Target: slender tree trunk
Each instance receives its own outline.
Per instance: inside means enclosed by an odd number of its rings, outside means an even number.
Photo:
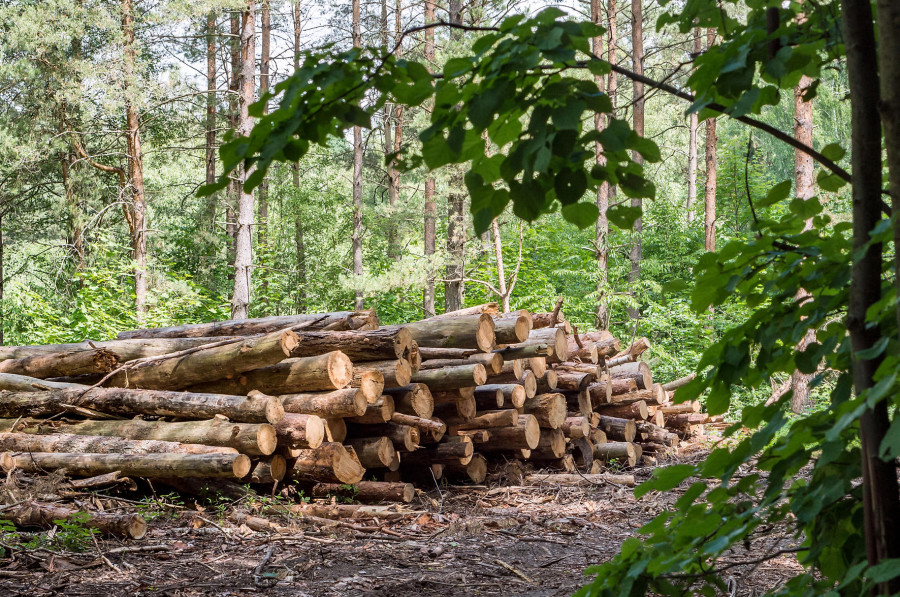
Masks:
[[[714,251],[716,242],[716,193],[717,189],[716,122],[716,118],[708,118],[706,122],[705,157],[706,165],[705,202],[705,251]],[[707,30],[707,50],[715,43],[716,30],[711,28]]]
[[[689,141],[688,164],[688,182],[687,219],[690,224],[695,220],[695,207],[697,196],[698,145],[699,120],[697,112],[693,112],[689,118]],[[702,51],[702,31],[700,27],[694,28],[693,53],[694,57],[699,56]]]
[[[399,259],[399,250],[397,236],[397,226],[395,218],[398,195],[397,190],[394,185],[396,169],[393,160],[386,161],[386,173],[388,192],[388,206],[389,204],[387,237],[388,247],[388,256],[393,259]],[[384,152],[386,157],[394,151],[394,141],[393,137],[394,127],[392,121],[394,108],[389,102],[385,102],[382,111],[383,122]],[[387,0],[381,0],[381,36],[383,51],[386,52],[390,51],[390,40],[388,32],[388,7]]]
[[[852,115],[852,162],[853,232],[854,258],[851,273],[850,300],[847,321],[852,347],[852,370],[855,389],[858,395],[875,385],[875,372],[883,360],[883,354],[870,358],[862,358],[859,352],[871,350],[882,338],[880,326],[866,321],[867,310],[881,300],[882,244],[870,244],[870,234],[881,220],[882,161],[881,156],[881,123],[879,115],[878,72],[873,17],[869,0],[841,0],[843,32],[846,48]],[[864,529],[868,562],[872,566],[900,556],[900,502],[895,461],[887,462],[879,458],[880,447],[890,425],[887,402],[883,399],[862,414],[860,420],[860,442],[863,477]],[[886,595],[900,591],[900,577],[879,586],[878,593]]]
[[[445,312],[461,309],[464,303],[465,285],[464,279],[465,273],[466,223],[465,214],[465,193],[463,189],[463,180],[459,168],[454,168],[450,178],[450,190],[448,200],[448,212],[447,245],[449,260],[446,270],[445,295]],[[451,23],[463,25],[462,12],[463,8],[462,0],[449,0],[449,15]],[[461,31],[457,29],[452,29],[450,34],[451,40],[457,41],[462,38]]]
[[[122,0],[121,5],[122,14],[124,81],[126,100],[126,129],[131,189],[131,240],[134,265],[136,318],[139,324],[147,313],[146,301],[148,288],[146,265],[147,254],[146,245],[146,208],[141,147],[140,124],[138,110],[130,98],[135,86],[135,68],[136,58],[134,17],[132,0]]]
[[[237,129],[239,125],[239,102],[241,63],[241,22],[239,13],[233,12],[230,18],[230,59],[231,70],[229,84],[229,124],[232,129]],[[234,208],[238,204],[241,192],[238,177],[234,176],[230,185],[228,201],[226,207],[226,228],[228,245],[226,255],[229,264],[233,264],[235,260],[237,231],[237,226]],[[230,267],[228,277],[233,283],[234,277],[234,269]]]
[[[399,153],[402,147],[402,128],[403,106],[399,101],[394,107],[394,112],[393,153]],[[389,196],[393,210],[396,210],[399,203],[400,195],[400,170],[392,164],[389,174]],[[401,40],[402,30],[402,4],[401,0],[396,0],[395,7],[395,21],[394,36],[395,44]],[[398,46],[395,55],[398,59],[402,57],[402,46]],[[400,260],[400,246],[394,252],[394,258]],[[393,230],[394,236],[394,242],[397,243],[397,233],[396,228]]]
[[[253,193],[244,190],[243,184],[252,173],[252,169],[246,170],[241,166],[238,177],[239,196],[234,268],[234,284],[231,313],[232,319],[243,319],[249,316],[250,295],[253,253],[252,248],[252,229],[254,225],[255,214]],[[240,58],[241,65],[239,107],[239,120],[238,133],[248,137],[254,124],[249,114],[249,105],[255,101],[255,0],[249,0],[245,9],[241,14],[241,35]]]
[[[426,176],[425,184],[424,227],[424,254],[427,260],[435,254],[436,220],[436,204],[434,199],[435,187],[435,180],[430,171]],[[429,263],[429,273],[426,281],[423,299],[423,307],[426,318],[435,315],[435,279]],[[426,29],[425,34],[425,61],[430,71],[435,58],[434,29]],[[434,0],[425,0],[425,23],[429,24],[435,22],[434,9],[435,11]]]
[[[4,273],[4,262],[3,239],[3,229],[2,225],[4,213],[2,209],[0,209],[0,346],[4,345],[5,310],[4,295],[5,282]]]
[[[643,75],[643,21],[641,0],[632,0],[632,39],[633,69],[638,75]],[[630,256],[631,267],[629,275],[629,284],[631,288],[631,292],[635,294],[641,275],[642,245],[642,217],[638,216],[634,224],[633,238]],[[633,129],[639,136],[644,137],[644,84],[635,80],[633,87],[634,94],[633,121]],[[628,310],[630,318],[635,319],[639,317],[639,309],[631,306]],[[631,198],[631,207],[642,208],[642,198]],[[643,165],[643,157],[637,152],[633,152],[633,159],[638,165]]]
[[[270,66],[271,9],[269,0],[261,0],[260,55],[259,96],[263,97],[269,88]],[[268,213],[269,209],[268,200],[269,190],[268,177],[260,184],[258,192],[258,217],[257,234],[258,260],[262,261],[267,256],[268,240]],[[260,298],[267,313],[269,304],[268,293],[268,270],[262,269],[260,273]],[[262,112],[268,113],[267,105]]]
[[[296,285],[297,309],[300,314],[307,309],[307,298],[306,287],[307,283],[306,268],[306,250],[304,238],[304,225],[302,213],[298,213],[295,217],[295,239],[297,270],[297,281]],[[294,59],[293,64],[295,70],[299,68],[299,61],[301,46],[301,35],[302,29],[300,0],[292,4],[292,12],[294,51]],[[293,184],[296,190],[300,188],[300,175],[299,162],[292,163]]]
[[[609,204],[609,195],[610,185],[605,180],[597,190],[596,203],[599,213],[595,233],[595,257],[597,264],[599,278],[597,286],[597,299],[595,315],[595,327],[600,330],[606,330],[609,324],[608,293],[608,246],[609,224],[607,215]],[[591,0],[591,17],[594,24],[603,25],[603,20],[601,5],[601,0]],[[602,38],[598,36],[592,39],[592,51],[594,55],[599,57],[603,54]],[[604,114],[596,113],[594,123],[596,131],[601,131],[605,126],[605,118]],[[602,145],[598,142],[595,146],[595,159],[597,164],[605,164],[605,158],[602,153]],[[604,77],[595,75],[595,81],[600,92],[605,92],[606,85]],[[616,18],[611,14],[610,19]]]
[[[502,248],[502,239],[500,235],[500,230],[497,218],[494,218],[492,222],[492,233],[498,276],[498,287],[502,304],[502,309],[504,313],[510,312],[510,302],[507,288]]]
[[[206,39],[207,65],[206,140],[206,162],[205,166],[206,184],[213,184],[216,180],[216,120],[217,116],[216,97],[217,84],[216,71],[216,16],[211,12],[207,17]],[[203,224],[203,235],[209,235],[209,243],[212,247],[215,236],[215,222],[217,197],[214,193],[207,198],[205,218]]]
[[[353,126],[353,168],[352,191],[353,212],[352,217],[352,250],[353,274],[357,279],[363,275],[362,242],[362,174],[363,150],[362,134],[360,126]],[[360,14],[360,0],[353,0],[352,8],[353,47],[361,47]],[[361,290],[355,290],[355,309],[364,309],[364,298]]]

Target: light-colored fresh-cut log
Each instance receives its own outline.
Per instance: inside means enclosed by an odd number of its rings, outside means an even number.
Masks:
[[[492,410],[502,408],[506,401],[501,390],[497,389],[490,389],[491,386],[481,386],[475,390],[475,399],[478,410]],[[524,388],[521,392],[524,400]],[[482,388],[490,388],[486,390]]]
[[[327,418],[323,420],[325,431],[325,437],[327,442],[334,442],[343,443],[347,436],[347,429],[345,420],[342,418]]]
[[[666,418],[666,426],[669,427],[681,430],[685,430],[694,425],[701,425],[708,422],[709,418],[707,413],[699,413],[677,414]]]
[[[461,430],[455,429],[451,436],[469,437],[473,442],[475,444],[485,443],[491,440],[490,430],[486,429]]]
[[[353,438],[366,438],[382,436],[386,437],[391,440],[396,448],[411,452],[419,446],[420,433],[418,428],[412,426],[388,422],[389,423],[360,425],[358,424],[352,424],[348,425],[348,435]]]
[[[396,451],[392,442],[386,437],[370,437],[368,438],[361,438],[351,439],[347,442],[353,447],[360,462],[366,468],[387,468],[396,457]]]
[[[452,403],[444,403],[436,406],[435,413],[442,418],[451,418],[458,416],[468,420],[475,416],[477,409],[477,402],[474,397],[468,393],[464,393],[457,396],[456,401]]]
[[[701,406],[700,401],[692,401],[689,402],[660,407],[660,410],[666,415],[673,415],[695,413],[700,412]]]
[[[296,458],[288,462],[287,478],[293,480],[325,482],[335,482],[345,484],[354,484],[360,482],[366,471],[342,444],[334,442],[326,442],[317,448],[301,450]]]
[[[90,389],[64,389],[41,391],[15,392],[0,391],[0,416],[6,417],[27,416],[46,416],[68,412],[74,406],[99,412],[123,416],[144,415],[168,416],[187,419],[210,419],[217,415],[222,415],[233,421],[253,423],[277,423],[285,414],[279,398],[257,394],[246,397],[242,396],[190,393],[156,390],[148,390],[117,388],[94,388]]]
[[[387,388],[384,393],[393,397],[396,412],[421,417],[426,419],[431,417],[434,411],[435,403],[431,391],[427,385],[420,383],[414,383],[398,388]]]
[[[560,328],[546,327],[547,328],[533,329],[530,333],[528,339],[521,344],[545,344],[553,347],[553,355],[548,357],[548,361],[557,362],[563,362],[568,360],[568,343],[565,330]]]
[[[525,370],[521,377],[517,377],[513,372],[503,373],[496,376],[489,376],[487,384],[481,385],[509,385],[513,384],[520,385],[525,388],[527,398],[532,397],[537,393],[537,379],[533,372],[529,370]]]
[[[91,453],[150,454],[161,453],[202,454],[214,453],[227,454],[238,454],[237,450],[233,448],[154,440],[133,440],[112,436],[97,436],[56,433],[48,435],[41,435],[29,433],[0,433],[0,451],[21,452]]]
[[[683,377],[667,383],[663,385],[663,389],[667,392],[673,391],[685,385],[686,385],[696,377],[696,373],[692,373],[687,376]]]
[[[609,403],[612,397],[611,384],[601,381],[592,383],[585,390],[590,398],[591,404],[595,407]]]
[[[137,454],[51,453],[29,452],[27,453],[10,453],[15,462],[15,467],[26,472],[43,472],[64,470],[69,476],[93,476],[117,471],[126,476],[154,478],[185,477],[210,478],[243,478],[250,472],[251,460],[244,454]]]
[[[385,382],[383,374],[379,371],[369,370],[364,371],[354,368],[353,375],[349,386],[361,390],[366,398],[367,402],[371,403],[378,400],[383,393]]]
[[[490,352],[496,344],[494,329],[494,322],[491,316],[487,314],[442,318],[432,318],[408,324],[404,324],[420,347],[441,348],[462,348],[477,349],[483,352]],[[381,329],[392,329],[400,326],[387,326]]]
[[[78,514],[87,516],[83,524],[89,528],[97,529],[106,534],[126,537],[134,539],[141,539],[145,536],[147,529],[147,524],[141,516],[133,513],[121,514],[105,512],[91,512],[55,504],[28,501],[7,506],[0,512],[0,519],[9,521],[18,527],[51,529],[58,526],[58,521],[67,520]]]
[[[480,354],[484,354],[478,349],[448,348],[436,348],[419,346],[419,352],[423,361],[432,360],[455,360],[466,359],[471,356]]]
[[[421,368],[423,360],[417,343],[413,340],[410,348],[407,352],[406,356],[404,357],[410,365],[411,373],[417,373]]]
[[[505,360],[500,372],[495,374],[489,372],[490,383],[514,383],[524,375],[526,370],[526,359]]]
[[[597,408],[597,412],[601,415],[622,418],[627,418],[639,420],[643,420],[647,419],[649,415],[646,401],[640,400],[639,401],[627,404],[618,404],[602,405]]]
[[[561,427],[567,416],[566,400],[564,395],[557,393],[549,393],[538,395],[525,401],[523,408],[525,413],[534,415],[537,419],[540,426],[552,429],[556,429]]]
[[[392,416],[391,422],[402,425],[406,425],[417,428],[422,432],[435,432],[442,434],[446,432],[446,424],[441,420],[427,418],[395,412]]]
[[[413,341],[409,331],[402,326],[389,329],[363,330],[328,332],[311,332],[303,331],[297,332],[299,342],[291,351],[290,357],[309,357],[340,350],[353,361],[376,361],[405,358],[411,349]]]
[[[393,398],[388,395],[384,395],[380,399],[373,403],[368,404],[365,413],[359,416],[346,418],[348,422],[363,424],[373,424],[384,423],[390,421],[395,409]]]
[[[587,438],[590,432],[590,425],[589,420],[585,417],[576,413],[568,413],[566,418],[561,427],[566,437],[573,438]]]
[[[295,448],[316,448],[323,443],[325,436],[325,427],[323,419],[315,415],[286,413],[283,419],[274,426],[279,443]]]
[[[467,465],[455,464],[449,464],[445,466],[444,472],[447,476],[456,478],[467,477],[472,482],[476,484],[482,483],[485,479],[487,475],[487,459],[482,455],[475,452]]]
[[[598,427],[607,434],[608,439],[616,441],[632,442],[636,436],[636,425],[634,420],[600,415]]]
[[[454,318],[464,316],[468,316],[485,314],[493,316],[498,316],[500,313],[499,304],[495,302],[490,302],[470,307],[448,312],[431,317],[429,320]]]
[[[523,359],[524,368],[532,371],[538,379],[546,375],[547,368],[546,357],[531,357],[533,358]]]
[[[591,332],[579,335],[582,342],[588,341],[593,342],[598,352],[598,356],[606,358],[611,357],[616,354],[621,350],[621,342],[609,332],[605,331]]]
[[[540,378],[536,378],[536,388],[538,394],[554,392],[557,390],[558,384],[558,378],[557,373],[553,370],[547,370],[544,376]]]
[[[449,390],[433,390],[431,393],[435,405],[454,405],[461,399],[466,399],[474,397],[475,387],[465,387]]]
[[[479,446],[479,451],[507,451],[523,449],[532,449],[537,447],[541,434],[541,430],[537,420],[533,415],[527,414],[518,416],[517,426],[513,427],[492,428],[490,441]]]
[[[335,329],[339,330],[356,329],[375,329],[379,325],[374,310],[364,310],[314,314],[275,316],[253,319],[231,320],[198,324],[192,324],[149,329],[142,329],[118,333],[118,339],[173,338],[182,338],[232,336],[245,336],[269,333],[307,323],[306,329]]]
[[[601,380],[600,383],[609,384],[612,397],[611,401],[615,402],[617,400],[613,397],[623,394],[631,393],[639,390],[636,380],[631,378],[621,379],[613,379],[608,376],[606,378]]]
[[[642,401],[649,405],[657,405],[664,404],[666,399],[665,392],[660,384],[653,384],[650,389],[636,389],[630,392],[618,394],[613,394],[611,402],[614,404],[629,404]]]
[[[637,423],[637,430],[645,441],[653,442],[669,446],[677,446],[679,442],[677,434],[670,432],[664,428],[651,423]]]
[[[486,398],[499,392],[503,400],[498,405],[498,409],[508,405],[514,408],[521,408],[527,398],[525,386],[517,384],[489,384],[476,388],[476,396],[482,395]]]
[[[496,349],[494,352],[501,354],[505,361],[509,361],[521,359],[526,359],[552,356],[553,352],[552,346],[545,344],[537,343],[535,344],[519,344],[505,347],[500,349]]]
[[[439,369],[421,370],[411,377],[413,382],[426,384],[432,390],[447,390],[466,387],[480,386],[488,380],[484,365],[476,364],[447,367]]]
[[[364,502],[382,502],[380,501],[410,503],[415,495],[415,488],[413,484],[400,482],[396,483],[372,481],[362,481],[349,488],[338,484],[322,483],[316,484],[312,489],[312,496],[316,498],[328,498],[332,496],[345,497]]]
[[[656,412],[652,413],[648,419],[648,422],[652,423],[660,427],[665,427],[665,416],[662,411],[658,410]]]
[[[85,390],[90,386],[76,383],[52,381],[39,379],[31,377],[5,373],[0,373],[0,390],[17,391],[37,391],[51,389],[63,389],[72,388]]]
[[[514,409],[506,409],[483,412],[470,420],[454,419],[449,419],[447,422],[451,429],[456,430],[481,429],[500,427],[512,427],[516,425],[518,421],[518,412]]]
[[[36,378],[48,378],[108,373],[116,368],[120,363],[120,359],[114,352],[104,349],[92,349],[90,350],[79,350],[47,354],[0,361],[0,372],[5,373],[28,376]]]
[[[627,463],[627,465],[632,467],[636,464],[639,457],[635,444],[628,442],[614,441],[616,442],[608,442],[600,444],[594,444],[594,457],[603,461],[618,460]]]
[[[568,355],[568,362],[578,362],[596,364],[600,360],[597,347],[593,342],[583,339],[580,335],[577,339],[574,335],[567,337]]]
[[[559,459],[565,454],[566,442],[565,435],[561,429],[542,429],[540,440],[537,447],[532,450],[531,458],[537,460],[544,460]]]
[[[125,362],[137,359],[169,354],[228,339],[224,337],[209,338],[205,337],[197,338],[160,338],[99,341],[87,340],[77,343],[19,346],[8,346],[0,347],[0,360],[9,359],[16,359],[64,352],[87,351],[102,349],[113,352],[118,357],[120,362]]]
[[[32,419],[0,419],[0,431],[11,431],[42,434],[57,433],[67,433],[81,435],[93,435],[114,436],[137,440],[157,440],[235,448],[242,453],[255,456],[269,455],[274,452],[276,445],[276,435],[274,427],[268,424],[231,423],[221,416],[209,420],[177,422],[145,421],[139,419],[125,420],[85,421],[61,424],[48,424],[44,421]]]
[[[385,388],[393,388],[406,386],[410,384],[412,373],[412,369],[409,362],[404,359],[395,359],[395,360],[360,362],[355,365],[354,370],[359,372],[360,375],[365,372],[371,371],[380,373],[383,377],[384,385]]]
[[[605,443],[608,441],[607,437],[604,431],[598,428],[592,428],[589,438],[592,444]]]
[[[133,361],[108,379],[106,385],[113,387],[129,387],[176,390],[202,383],[235,376],[245,372],[276,364],[285,359],[298,342],[298,336],[292,331],[278,331],[264,335],[248,338],[222,345],[213,345],[209,348],[199,348],[192,352],[170,357],[162,356],[140,361]]]
[[[532,320],[530,316],[519,314],[509,314],[494,319],[496,344],[517,344],[523,342],[528,339],[532,324]]]
[[[580,392],[588,387],[595,377],[595,375],[588,373],[565,371],[554,371],[556,378],[556,388],[560,390]]]
[[[489,375],[501,373],[503,367],[504,361],[503,357],[497,352],[489,353],[476,353],[463,359],[433,359],[423,361],[420,370],[443,368],[444,367],[453,367],[463,365],[478,364],[482,364],[485,368]]]
[[[623,356],[630,356],[632,361],[636,360],[638,357],[651,347],[649,339],[645,337],[639,337],[632,342],[632,344],[613,357],[613,359]],[[612,359],[607,359],[607,363],[611,368],[610,360]]]
[[[305,414],[313,414],[323,418],[360,416],[365,414],[368,404],[365,394],[361,389],[353,388],[347,388],[323,393],[312,393],[290,394],[281,396],[284,411],[288,413]]]
[[[438,424],[441,427],[433,427],[427,430],[423,428],[421,434],[420,442],[424,443],[437,443],[443,440],[443,439],[447,433],[447,425],[444,420],[434,415],[430,420],[434,423]]]
[[[594,413],[590,396],[587,390],[582,391],[577,393],[576,402],[578,410],[584,417],[589,417]]]
[[[285,360],[275,365],[247,372],[233,379],[221,379],[214,382],[192,386],[193,391],[242,395],[254,390],[270,395],[280,395],[316,391],[329,391],[345,388],[353,377],[353,364],[343,353],[336,351],[325,355]]]
[[[278,454],[274,454],[270,456],[252,463],[251,470],[249,474],[240,481],[242,482],[256,484],[270,484],[282,481],[286,473],[286,461],[284,457]]]
[[[632,379],[636,382],[638,389],[651,389],[653,384],[651,371],[646,362],[642,362],[625,363],[612,368],[609,371],[612,379]]]
[[[634,475],[621,475],[602,473],[594,474],[532,474],[525,477],[525,482],[532,485],[572,485],[587,486],[604,483],[634,487],[636,483]]]
[[[401,456],[401,460],[404,465],[450,464],[454,463],[467,464],[471,459],[474,453],[473,443],[469,437],[455,437],[453,442],[447,441],[431,446],[427,446]]]

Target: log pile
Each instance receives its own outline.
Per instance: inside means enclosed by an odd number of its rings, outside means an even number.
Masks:
[[[441,478],[482,483],[492,462],[514,459],[531,461],[538,467],[567,473],[600,474],[616,463],[615,468],[651,465],[712,422],[696,403],[672,404],[674,387],[659,385],[641,356],[650,346],[643,337],[624,347],[610,332],[575,333],[558,308],[554,313],[502,312],[492,303],[404,325],[380,326],[373,311],[353,311],[230,321],[123,332],[117,340],[46,346],[0,347],[0,466],[8,470],[61,471],[72,477],[122,476],[147,477],[186,491],[197,478],[214,483],[298,483],[310,487],[313,496],[331,494],[346,485],[357,485],[359,500],[412,500],[412,481],[432,485]]]

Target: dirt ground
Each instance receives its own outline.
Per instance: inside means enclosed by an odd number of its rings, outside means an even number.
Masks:
[[[582,487],[509,485],[516,480],[500,476],[481,486],[446,486],[429,492],[420,491],[413,503],[400,508],[403,514],[337,526],[295,518],[278,522],[291,527],[291,532],[269,535],[231,524],[213,510],[197,511],[190,499],[185,506],[149,512],[150,532],[140,541],[98,540],[93,549],[77,554],[51,549],[7,552],[0,560],[0,595],[38,597],[49,595],[224,596],[254,595],[402,597],[432,595],[511,595],[535,597],[570,595],[585,583],[584,568],[614,556],[621,542],[680,496],[679,490],[635,500],[630,488],[612,485]],[[794,558],[787,555],[752,567],[734,568],[731,596],[756,596],[778,585],[800,569]],[[789,544],[776,538],[776,543],[760,544],[741,557],[749,559]],[[648,478],[650,469],[634,471],[638,481]]]

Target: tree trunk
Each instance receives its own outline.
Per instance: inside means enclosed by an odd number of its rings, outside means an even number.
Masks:
[[[597,189],[596,203],[599,213],[595,231],[595,257],[598,269],[597,298],[595,316],[595,328],[600,329],[607,329],[609,324],[609,309],[607,293],[608,279],[608,251],[609,222],[607,215],[609,204],[609,192],[610,186],[606,180]],[[591,0],[591,16],[593,23],[603,25],[603,17],[601,7],[601,0]],[[594,56],[603,57],[602,37],[598,36],[592,39],[592,49]],[[595,160],[598,165],[604,165],[606,160],[602,153],[602,145],[598,142],[595,146]],[[594,122],[595,130],[600,131],[605,127],[605,115],[597,112]],[[594,78],[600,92],[605,93],[606,84],[603,76],[595,76]]]
[[[631,12],[633,69],[639,75],[643,75],[643,20],[641,0],[632,0]],[[642,244],[642,217],[639,215],[634,224],[630,257],[629,283],[632,295],[637,296],[637,289],[641,276]],[[634,81],[633,86],[633,129],[639,136],[644,137],[644,86],[642,82]],[[637,319],[640,313],[638,307],[629,307],[628,311],[630,319]],[[633,161],[638,165],[643,166],[644,161],[639,152],[635,151],[632,156]],[[631,206],[642,210],[642,198],[631,198]]]
[[[270,0],[262,0],[260,10],[260,58],[259,81],[259,98],[265,97],[270,85],[270,49],[271,27],[271,13]],[[260,184],[258,188],[258,208],[257,243],[260,263],[267,258],[268,250],[268,215],[269,207],[268,203],[269,189],[268,176]],[[264,309],[268,312],[269,303],[268,290],[268,284],[269,270],[263,269],[260,275],[260,296]],[[263,108],[263,114],[268,114],[268,101]]]
[[[448,318],[433,318],[407,324],[402,326],[408,330],[420,347],[441,348],[467,348],[478,349],[484,352],[490,352],[495,345],[494,321],[488,314],[483,314]],[[381,329],[396,329],[401,326],[386,326]]]
[[[359,126],[353,126],[353,158],[352,201],[353,205],[351,242],[352,246],[352,271],[357,285],[363,273],[362,240],[362,186],[363,150],[362,131]],[[360,0],[352,0],[352,42],[354,47],[358,48],[362,46],[361,39]],[[364,297],[362,291],[358,289],[355,292],[355,309],[362,309],[364,305]]]
[[[30,452],[26,454],[13,454],[16,468],[29,472],[41,472],[63,470],[70,476],[93,476],[117,471],[126,476],[156,478],[188,477],[199,478],[243,478],[251,471],[251,460],[244,454],[106,454],[44,453]]]
[[[118,340],[161,338],[183,338],[245,336],[268,333],[305,324],[304,330],[340,330],[360,329],[364,330],[377,329],[378,325],[374,311],[339,311],[329,313],[276,316],[252,319],[230,320],[198,324],[190,324],[159,328],[143,329],[121,332],[117,336]]]
[[[436,223],[435,182],[434,176],[429,171],[426,175],[424,192],[425,196],[424,213],[424,254],[427,260],[435,254]],[[426,317],[435,315],[435,280],[432,270],[432,263],[427,263],[429,273],[425,283],[423,302],[423,307]],[[430,28],[425,31],[425,41],[424,58],[427,66],[431,71],[435,58],[434,29]],[[425,0],[425,12],[424,19],[426,24],[434,23],[435,19],[435,7],[434,0]]]
[[[895,2],[888,0],[877,0],[877,22],[879,37],[880,73],[880,101],[879,106],[881,118],[883,124],[889,174],[889,188],[892,200],[892,212],[896,214],[900,213],[900,66],[897,62],[897,57],[900,50],[900,9]],[[900,278],[897,274],[900,270],[900,251],[894,250],[895,283],[900,293]],[[893,225],[894,247],[900,247],[900,218],[895,218]],[[900,327],[900,302],[896,308],[898,324]]]
[[[104,512],[92,512],[51,504],[30,501],[14,505],[0,512],[0,519],[7,520],[20,527],[35,527],[49,529],[57,527],[60,520],[66,520],[78,514],[88,514],[88,519],[85,523],[87,527],[97,529],[106,534],[118,535],[135,539],[141,539],[146,535],[147,523],[139,514],[119,514]]]
[[[98,436],[57,433],[42,435],[27,433],[0,433],[0,451],[21,452],[83,453],[104,454],[112,453],[127,454],[156,454],[160,453],[197,454],[217,453],[222,454],[237,454],[237,450],[229,447],[221,447],[156,440],[134,440],[108,436]]]
[[[206,134],[205,181],[207,185],[214,184],[216,180],[216,137],[217,118],[216,93],[217,89],[216,66],[216,37],[217,31],[215,14],[211,12],[207,15],[206,36],[207,81],[206,114]],[[201,224],[201,234],[207,238],[206,242],[209,247],[207,257],[212,259],[215,254],[214,241],[216,237],[216,222],[217,192],[206,198],[206,208],[204,219]],[[204,265],[213,266],[209,263]]]
[[[706,122],[705,157],[706,167],[705,198],[705,250],[709,252],[715,251],[716,239],[716,203],[717,181],[717,164],[716,147],[717,139],[715,118],[708,118]],[[715,44],[716,30],[710,27],[707,31],[707,50]]]
[[[450,176],[450,188],[448,200],[448,214],[447,237],[448,264],[446,268],[445,295],[445,311],[453,311],[462,308],[464,303],[465,287],[465,257],[466,237],[465,198],[464,184],[459,168],[455,167]],[[449,0],[448,10],[450,23],[463,25],[463,4],[461,0]],[[462,39],[462,32],[458,29],[451,29],[450,38],[455,42]]]
[[[296,293],[296,301],[297,311],[303,313],[306,309],[307,292],[306,287],[307,283],[306,268],[306,249],[304,237],[303,215],[299,212],[295,217],[295,246],[297,266]],[[301,38],[302,26],[300,10],[300,0],[292,4],[293,46],[294,57],[293,64],[295,70],[299,68],[299,60],[301,48]],[[300,173],[299,162],[294,162],[292,166],[293,185],[295,189],[300,189]]]
[[[232,318],[247,318],[249,314],[253,255],[252,240],[252,230],[255,224],[254,194],[244,189],[244,184],[254,170],[252,166],[245,170],[243,165],[238,167],[238,211],[235,248],[234,275],[234,283],[231,310]],[[246,7],[241,13],[241,29],[240,62],[241,66],[239,104],[239,118],[237,133],[243,136],[249,136],[253,126],[253,120],[249,114],[249,107],[255,100],[255,0],[248,0]]]
[[[883,352],[872,358],[862,358],[859,352],[870,351],[882,338],[880,326],[867,321],[866,312],[881,300],[883,245],[870,243],[870,235],[881,220],[881,193],[882,173],[881,124],[877,107],[879,103],[876,46],[871,5],[868,0],[841,0],[843,33],[846,46],[852,116],[852,135],[853,259],[847,324],[852,346],[852,375],[857,396],[874,386],[876,371],[883,360]],[[900,556],[900,502],[895,461],[887,462],[879,458],[879,451],[890,424],[887,401],[883,399],[860,416],[860,442],[863,478],[864,530],[868,563],[873,566]],[[890,10],[878,14],[882,32],[896,33],[896,19],[890,23],[885,20],[896,13]],[[900,576],[878,587],[881,594],[892,594],[900,590]],[[881,83],[890,87],[896,80],[890,79]],[[897,57],[886,53],[888,63]],[[897,68],[888,66],[888,74]],[[897,44],[895,38],[887,43]]]
[[[87,340],[77,343],[38,345],[12,346],[0,348],[0,367],[5,360],[50,355],[56,353],[83,351],[91,352],[100,349],[115,353],[120,362],[126,362],[140,358],[159,356],[193,348],[207,344],[232,338],[221,337],[207,338],[185,338],[135,339],[104,341],[97,341]]]
[[[239,125],[239,104],[241,64],[241,25],[240,12],[232,11],[230,19],[230,65],[231,69],[229,81],[229,124],[232,129],[237,130]],[[228,264],[235,264],[237,225],[235,214],[235,207],[239,202],[241,193],[240,184],[240,173],[237,169],[233,175],[228,189],[229,193],[226,208],[226,216],[227,248],[226,255]],[[229,268],[228,273],[228,278],[233,284],[234,280],[234,268]]]
[[[688,223],[693,223],[695,216],[695,208],[697,197],[698,146],[699,120],[697,112],[692,112],[689,117],[689,141],[688,164],[688,195],[686,207]],[[693,30],[694,35],[693,44],[693,60],[702,53],[702,29],[698,27]]]

